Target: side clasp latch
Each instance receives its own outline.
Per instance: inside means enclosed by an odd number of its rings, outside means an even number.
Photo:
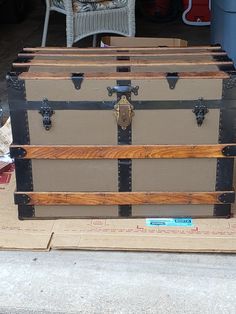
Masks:
[[[51,116],[55,113],[49,105],[49,103],[47,99],[44,99],[43,102],[43,106],[40,108],[39,113],[42,115],[43,119],[43,125],[46,131],[49,131],[51,129],[52,125]]]
[[[122,95],[120,100],[119,101],[114,107],[117,124],[123,129],[121,130],[126,130],[126,128],[130,125],[132,121],[132,117],[134,116],[134,107],[130,103],[125,95]]]
[[[202,126],[203,122],[205,118],[205,116],[209,111],[207,107],[203,103],[203,99],[199,99],[199,105],[196,105],[193,110],[194,115],[195,113],[197,124],[199,127]]]

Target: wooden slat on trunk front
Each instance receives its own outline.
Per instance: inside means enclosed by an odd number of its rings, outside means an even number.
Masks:
[[[227,192],[154,192],[101,192],[88,193],[74,192],[75,193],[66,192],[15,192],[15,196],[25,194],[29,196],[30,200],[26,205],[36,205],[40,206],[45,205],[125,205],[129,204],[136,205],[147,204],[145,205],[158,204],[197,204],[223,204],[218,198],[224,193],[235,195],[233,191]]]
[[[175,158],[230,158],[222,154],[223,148],[227,146],[236,146],[236,144],[218,144],[216,145],[127,145],[115,146],[109,145],[105,146],[99,145],[78,146],[74,145],[68,146],[52,146],[30,145],[20,146],[14,145],[10,146],[14,149],[21,147],[27,152],[25,158],[32,159],[134,159]]]

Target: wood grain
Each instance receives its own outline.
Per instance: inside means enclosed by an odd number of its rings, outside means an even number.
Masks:
[[[222,204],[218,198],[224,193],[235,195],[233,191],[228,191],[226,192],[152,192],[93,192],[89,193],[87,192],[83,193],[79,192],[24,192],[16,192],[15,195],[24,194],[30,196],[30,202],[26,205],[39,205],[37,206],[46,205],[125,205],[129,204],[136,205],[147,204],[145,205],[160,204],[173,204],[177,205],[194,204],[207,204],[205,205]]]
[[[200,52],[194,51],[183,51],[185,52],[180,51],[174,52],[176,51],[167,52],[163,51],[155,52],[149,51],[151,52],[140,52],[136,51],[130,52],[118,52],[112,51],[108,53],[106,51],[99,51],[99,53],[81,52],[80,53],[80,49],[77,53],[75,51],[74,53],[68,52],[61,53],[53,52],[44,52],[24,53],[20,53],[19,52],[18,57],[22,58],[47,57],[82,57],[113,57],[122,56],[120,57],[126,56],[131,57],[133,56],[138,57],[136,56],[143,57],[141,56],[150,57],[165,57],[172,56],[170,57],[183,56],[200,56],[198,57],[205,56],[227,56],[227,53],[223,51],[204,51]]]
[[[171,159],[182,158],[230,158],[223,155],[222,153],[222,149],[227,146],[236,146],[236,144],[217,144],[215,145],[119,145],[114,146],[110,145],[102,146],[97,145],[79,146],[66,146],[68,145],[60,146],[24,145],[22,146],[12,145],[11,148],[22,147],[27,153],[25,158],[30,159],[159,159],[167,158]]]
[[[95,48],[79,48],[71,47],[73,48],[59,47],[34,47],[36,48],[28,47],[23,49],[23,51],[28,52],[40,52],[44,51],[45,52],[49,51],[58,52],[77,52],[81,51],[88,52],[99,52],[104,50],[108,52],[113,51],[117,52],[118,51],[169,51],[173,50],[180,51],[189,51],[204,50],[209,51],[207,50],[214,51],[220,50],[223,48],[220,46],[193,46],[189,47],[117,47]]]
[[[119,80],[127,79],[132,80],[138,79],[143,80],[147,80],[166,79],[166,73],[164,72],[113,72],[115,73],[109,72],[110,73],[102,72],[84,73],[83,78],[87,80],[108,80],[106,79],[114,80],[118,79]],[[26,80],[71,80],[72,73],[68,72],[57,72],[59,73],[51,72],[24,72],[19,75],[19,79]],[[225,72],[221,71],[215,72],[179,72],[178,75],[180,79],[224,79],[229,78],[229,74]]]
[[[228,65],[233,65],[233,61],[225,61],[203,60],[167,60],[169,61],[163,60],[149,60],[145,59],[133,60],[99,60],[99,62],[96,60],[75,60],[77,59],[66,60],[50,59],[52,60],[45,59],[41,60],[33,59],[26,62],[14,62],[13,65],[15,67],[41,66],[42,67],[50,66],[59,67],[74,67],[78,66],[89,67],[91,66],[100,68],[98,67],[125,66],[166,66],[173,65],[186,66],[215,65],[219,66]]]

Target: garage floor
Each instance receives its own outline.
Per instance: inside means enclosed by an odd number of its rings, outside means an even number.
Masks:
[[[0,252],[0,314],[57,313],[156,313],[195,313],[236,314],[236,268],[235,257],[230,255],[135,253],[53,251],[49,253],[19,252]],[[23,23],[16,25],[0,25],[0,100],[7,115],[7,99],[5,81],[5,75],[16,55],[24,46],[40,46],[44,12],[44,8],[41,1],[35,0],[35,8]],[[137,16],[137,36],[156,37],[178,37],[189,40],[192,45],[209,43],[209,28],[194,28],[185,26],[177,21],[162,25],[144,21],[142,17]],[[49,30],[48,45],[53,46],[60,46],[65,44],[65,25],[64,16],[53,13]],[[80,45],[89,45],[90,39],[82,41]]]
[[[236,265],[234,256],[224,255],[140,253],[100,252],[84,252],[55,251],[48,253],[0,252],[0,314],[16,314],[81,313],[113,313],[133,313],[137,314],[150,313],[158,313],[163,314],[167,313],[216,314],[236,314]]]

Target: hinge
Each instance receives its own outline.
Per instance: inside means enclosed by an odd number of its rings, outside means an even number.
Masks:
[[[169,85],[169,87],[171,90],[175,89],[175,87],[179,79],[179,77],[178,72],[172,72],[174,73],[169,72],[167,73],[166,74],[166,78]]]
[[[23,90],[25,83],[24,85],[24,80],[20,80],[18,76],[19,76],[20,73],[14,72],[8,72],[6,76],[6,78],[8,85],[9,86],[15,89],[16,90]]]
[[[221,203],[226,204],[231,204],[235,202],[235,193],[225,193],[221,194],[218,198]]]
[[[15,193],[14,196],[14,200],[15,204],[20,205],[26,205],[30,203],[31,199],[27,194],[19,194]]]
[[[205,116],[209,111],[206,105],[203,104],[203,99],[199,99],[199,105],[196,105],[193,110],[192,110],[196,117],[197,124],[199,127],[202,126],[203,122],[205,118]]]
[[[27,151],[21,147],[10,147],[10,154],[11,158],[23,158],[27,155]]]
[[[123,95],[120,100],[114,107],[117,124],[123,129],[121,130],[126,130],[126,128],[130,125],[132,121],[132,117],[134,116],[134,112],[133,111],[134,107],[130,104],[125,95]]]
[[[225,146],[222,150],[222,154],[225,156],[232,157],[236,157],[236,145],[228,145],[230,146]]]
[[[76,90],[80,90],[81,88],[82,83],[84,79],[84,73],[72,73],[72,74],[71,78],[73,83]]]
[[[52,127],[51,116],[55,113],[49,105],[49,103],[47,99],[43,99],[42,104],[43,102],[43,106],[40,108],[39,113],[42,115],[43,119],[43,125],[45,129],[45,130],[49,131],[51,128]]]

